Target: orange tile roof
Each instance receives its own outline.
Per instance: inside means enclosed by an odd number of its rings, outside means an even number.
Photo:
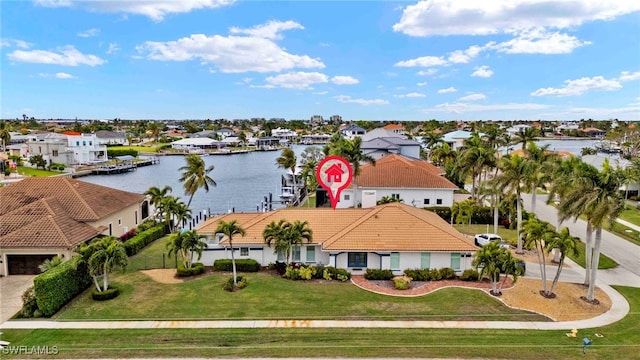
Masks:
[[[265,213],[239,214],[227,214],[210,219],[197,231],[202,234],[213,234],[219,222],[235,220],[245,229],[247,235],[234,237],[234,245],[264,244],[262,232],[271,221],[287,220],[291,222],[296,220],[307,221],[313,232],[313,243],[322,244],[323,250],[337,251],[342,250],[375,251],[475,251],[476,247],[458,231],[434,213],[422,209],[399,203],[392,203],[371,208],[323,209],[288,208]]]
[[[357,178],[358,187],[393,188],[432,188],[455,189],[459,188],[443,176],[444,171],[428,162],[423,160],[411,159],[396,154],[392,154],[384,157],[376,161],[376,165],[368,164],[362,165],[360,169],[360,174]]]
[[[398,124],[389,124],[385,126],[384,125],[383,129],[388,130],[403,130],[406,128],[402,125]]]

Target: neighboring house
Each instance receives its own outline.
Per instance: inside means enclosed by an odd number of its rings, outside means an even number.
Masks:
[[[448,143],[452,150],[459,150],[464,144],[464,140],[471,138],[473,132],[462,130],[458,130],[444,134],[443,138],[443,142]],[[486,134],[480,133],[478,134],[482,137]]]
[[[222,143],[210,138],[187,138],[171,142],[171,146],[173,149],[184,150],[200,150],[218,148],[222,146]]]
[[[189,137],[192,138],[208,138],[215,139],[217,135],[216,131],[210,130],[204,130],[199,132],[191,134]]]
[[[104,130],[99,130],[95,132],[97,139],[98,144],[105,145],[129,145],[128,141],[124,133],[120,132]]]
[[[223,139],[234,134],[233,130],[228,128],[223,128],[221,129],[216,131],[216,134],[222,139]]]
[[[581,129],[582,132],[587,134],[591,137],[602,137],[605,135],[606,131],[596,128],[591,127],[587,127],[589,128]]]
[[[416,159],[420,158],[420,154],[421,144],[417,141],[408,139],[404,136],[383,128],[377,128],[362,136],[362,143],[361,147],[363,154],[372,156],[376,160],[391,154],[398,154]]]
[[[107,150],[106,145],[99,144],[96,134],[81,134],[79,135],[67,135],[68,149],[73,152],[74,164],[90,164],[108,161]]]
[[[69,144],[68,136],[66,135],[54,133],[48,133],[50,134],[38,135],[26,142],[27,148],[21,147],[19,151],[22,157],[28,160],[32,156],[41,154],[48,165],[49,162],[63,164],[68,167],[74,166],[77,162],[75,158],[74,151],[68,146]],[[106,155],[106,147],[105,149],[105,157]]]
[[[604,162],[608,160],[611,167],[615,169],[625,169],[629,168],[633,165],[629,160],[623,159],[613,159],[607,156],[595,155],[585,155],[581,157],[582,161],[597,168],[601,172],[603,169]],[[629,196],[638,196],[640,189],[640,183],[635,181],[628,184],[624,184],[624,185],[620,187],[620,190],[625,192]]]
[[[517,124],[510,127],[505,130],[509,135],[513,137],[517,135],[520,131],[524,131],[524,130],[532,127],[530,125],[522,124]]]
[[[209,219],[198,229],[198,233],[208,236],[208,245],[200,260],[207,266],[211,266],[216,259],[230,259],[232,250],[225,235],[214,232],[221,221],[236,220],[246,231],[245,236],[236,235],[233,239],[235,259],[254,259],[264,266],[277,261],[286,261],[284,254],[275,254],[273,248],[266,245],[262,236],[265,227],[273,221],[306,221],[313,232],[313,242],[292,248],[290,260],[294,262],[338,267],[346,269],[354,274],[362,274],[368,269],[391,269],[396,274],[401,274],[405,268],[434,268],[451,267],[459,274],[466,269],[472,268],[471,261],[476,248],[472,242],[433,212],[398,203],[393,203],[370,208],[338,209],[319,209],[289,208],[263,213],[227,214]]]
[[[67,259],[71,258],[73,250],[77,245],[99,236],[119,236],[136,227],[149,216],[149,206],[146,196],[114,189],[77,180],[59,177],[36,178],[32,177],[1,188],[0,195],[0,275],[39,274],[37,267],[45,260],[57,255]]]
[[[366,130],[356,125],[353,125],[353,124],[346,127],[340,131],[341,135],[345,138],[351,140],[352,140],[356,137],[361,137],[366,134]]]
[[[280,139],[284,139],[290,141],[296,140],[298,136],[297,132],[289,129],[276,128],[271,130],[271,136]]]
[[[220,142],[226,146],[244,146],[244,142],[240,140],[239,139],[237,135],[233,134],[221,140]]]
[[[405,134],[405,128],[403,125],[399,124],[389,124],[383,127],[383,129],[390,131],[391,131],[396,134],[404,136]]]
[[[453,205],[453,194],[458,187],[444,177],[444,171],[428,162],[423,160],[412,159],[394,154],[382,158],[376,161],[376,165],[367,164],[361,165],[360,174],[356,179],[359,193],[357,197],[361,202],[363,207],[371,207],[384,197],[395,199],[402,199],[405,204],[417,207],[440,206],[449,207]],[[336,208],[342,208],[356,207],[353,185],[343,190]]]

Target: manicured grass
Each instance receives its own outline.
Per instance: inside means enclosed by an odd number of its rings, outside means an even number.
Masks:
[[[112,282],[121,289],[121,294],[115,299],[103,302],[93,301],[89,290],[80,295],[57,315],[57,320],[84,319],[368,319],[388,320],[411,319],[446,320],[531,320],[546,321],[544,317],[537,314],[507,308],[494,298],[481,291],[457,288],[442,289],[426,296],[410,298],[385,296],[365,291],[348,282],[326,281],[306,282],[289,280],[264,272],[242,274],[248,279],[249,287],[234,293],[222,291],[223,284],[231,275],[217,273],[177,284],[162,284],[154,281],[140,272],[113,275]]]
[[[619,223],[616,223],[612,228],[607,230],[628,241],[640,246],[640,232],[637,231]]]
[[[315,208],[316,206],[316,197],[314,194],[313,196],[309,196],[305,199],[307,200],[299,207],[307,208],[307,207],[311,208]]]
[[[10,341],[12,346],[58,346],[62,358],[177,357],[233,357],[237,358],[260,357],[384,357],[393,358],[404,357],[439,358],[546,359],[625,359],[637,358],[640,351],[640,288],[616,287],[630,302],[630,313],[622,320],[612,325],[590,329],[580,329],[575,339],[564,335],[572,329],[555,330],[435,329],[371,328],[329,328],[185,329],[106,330],[4,330],[3,340]],[[592,342],[586,355],[582,354],[582,336],[587,336]],[[602,338],[594,337],[595,333],[604,334]]]
[[[164,237],[156,240],[143,249],[144,250],[129,258],[128,266],[123,271],[128,273],[147,269],[170,268],[176,268],[176,261],[175,256],[168,257],[168,250],[165,248],[168,240],[168,236]],[[163,253],[164,255],[164,264],[163,261]]]
[[[627,206],[625,210],[620,214],[619,218],[623,220],[627,221],[635,225],[640,226],[640,210],[634,208],[629,206]]]
[[[476,234],[487,232],[487,225],[473,224],[471,225],[454,225],[454,227],[464,234],[468,234],[472,237]],[[515,245],[517,242],[517,230],[507,229],[502,226],[498,226],[498,234],[506,241]],[[585,266],[585,244],[579,241],[578,245],[579,255],[575,256],[568,254],[567,256],[584,268]],[[598,268],[601,269],[608,269],[616,267],[618,264],[612,259],[601,253]],[[493,233],[493,225],[489,225],[489,233]]]
[[[25,176],[46,177],[54,175],[58,175],[63,174],[63,172],[53,171],[49,171],[45,170],[19,166],[18,169],[18,173]]]
[[[112,146],[108,147],[108,150],[135,150],[139,152],[157,152],[157,146],[137,146],[133,145],[131,146]]]

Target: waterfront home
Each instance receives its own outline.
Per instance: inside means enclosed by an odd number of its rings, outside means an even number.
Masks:
[[[172,149],[180,150],[193,151],[203,151],[206,149],[216,149],[225,146],[220,142],[210,138],[202,137],[204,138],[186,138],[172,142],[171,143]]]
[[[44,261],[56,255],[70,259],[77,245],[99,236],[119,236],[136,227],[149,216],[149,204],[146,196],[67,178],[56,177],[40,178],[32,177],[0,188],[0,262],[0,275],[39,274],[38,266]]]
[[[366,130],[356,125],[352,124],[340,130],[341,135],[345,138],[351,140],[352,140],[356,137],[362,137],[366,132]]]
[[[102,145],[129,145],[128,141],[124,133],[115,131],[99,130],[95,132],[98,143]]]
[[[428,162],[423,160],[409,158],[394,154],[382,158],[376,161],[376,165],[368,164],[361,165],[360,175],[356,177],[358,186],[356,195],[353,185],[343,190],[336,208],[345,208],[357,206],[356,201],[360,203],[362,207],[371,207],[384,197],[395,199],[401,199],[406,204],[417,207],[440,206],[450,207],[453,203],[454,191],[459,188],[444,177],[444,171]]]
[[[262,213],[227,214],[208,219],[197,231],[207,237],[207,246],[202,255],[201,262],[210,267],[216,259],[230,259],[233,251],[235,259],[254,259],[264,266],[277,261],[286,261],[284,253],[274,253],[274,249],[265,244],[262,234],[268,223],[282,221],[306,221],[313,232],[313,242],[292,247],[290,260],[301,263],[330,266],[346,269],[354,274],[361,274],[368,269],[389,269],[398,275],[408,268],[434,268],[451,267],[459,274],[466,269],[472,268],[471,263],[472,255],[477,249],[472,242],[433,212],[399,203],[392,203],[371,208],[329,209],[288,208]],[[216,234],[216,228],[221,221],[229,222],[234,220],[246,230],[245,236],[236,235],[233,239],[233,250],[224,234]]]
[[[73,152],[74,164],[90,164],[103,162],[108,160],[106,145],[99,144],[96,134],[87,134],[67,135],[68,149]]]
[[[403,125],[399,124],[388,124],[383,127],[384,130],[392,131],[393,133],[404,136],[405,134],[405,128]]]
[[[450,132],[443,135],[442,141],[446,143],[450,146],[452,150],[459,150],[464,144],[464,140],[471,138],[473,132],[469,131],[461,130],[455,130],[457,131]],[[480,133],[479,135],[482,137],[486,134]]]
[[[75,158],[74,150],[70,148],[69,143],[68,136],[63,134],[53,133],[49,133],[47,134],[40,134],[34,136],[26,142],[26,147],[21,145],[19,155],[26,160],[35,155],[41,155],[48,165],[49,162],[63,164],[69,168],[78,162]],[[106,147],[105,149],[105,157],[106,155]]]

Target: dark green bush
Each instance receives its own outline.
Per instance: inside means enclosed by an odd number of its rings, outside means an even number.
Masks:
[[[346,281],[350,279],[351,275],[348,271],[344,269],[340,269],[330,266],[329,267],[325,267],[323,270],[323,278],[327,280],[335,280]]]
[[[466,281],[474,281],[478,280],[479,276],[479,272],[473,269],[466,269],[468,270],[464,270],[460,278],[461,280]]]
[[[38,310],[35,294],[33,285],[24,292],[22,296],[23,306],[18,316],[24,318],[29,318],[34,316],[35,311]]]
[[[391,280],[394,276],[393,272],[392,271],[387,269],[383,270],[379,269],[367,269],[364,275],[365,279],[372,280]]]
[[[424,207],[425,210],[434,212],[435,213],[443,219],[448,222],[450,222],[451,218],[451,207],[439,206],[434,206],[432,207]]]
[[[238,275],[236,278],[237,283],[237,287],[238,289],[242,289],[246,287],[248,283],[247,282],[246,278],[244,276]],[[223,287],[224,290],[230,292],[234,290],[233,283],[233,277],[230,277],[225,283]]]
[[[54,314],[71,299],[84,290],[91,284],[92,280],[87,267],[81,256],[74,256],[73,258],[39,275],[34,278],[34,289],[38,308],[44,316],[50,316]]]
[[[405,276],[406,276],[410,278],[414,281],[427,281],[431,280],[430,275],[430,270],[428,269],[406,269],[404,272]]]
[[[154,227],[161,224],[152,219],[148,219],[141,223],[136,229],[136,233],[141,233]]]
[[[107,155],[109,158],[113,158],[119,156],[123,156],[130,155],[136,157],[138,156],[138,151],[133,149],[107,149]]]
[[[261,265],[256,261],[252,259],[241,259],[235,260],[236,266],[236,271],[241,272],[257,272],[261,270]],[[232,261],[229,259],[220,259],[215,261],[213,267],[214,271],[232,271]]]
[[[439,269],[439,272],[441,279],[446,280],[455,278],[456,276],[454,269],[447,267]]]
[[[193,263],[191,268],[185,268],[180,264],[177,269],[176,272],[178,277],[185,277],[192,276],[204,273],[205,269],[204,265],[201,263]]]
[[[112,286],[105,291],[99,292],[96,289],[92,290],[92,296],[93,300],[99,301],[103,301],[112,299],[118,296],[120,292],[118,288]]]
[[[131,238],[125,241],[124,244],[125,250],[128,256],[132,256],[148,245],[152,242],[164,236],[165,234],[165,229],[163,224],[159,224],[149,229],[139,233]]]
[[[438,281],[442,279],[442,277],[439,270],[437,269],[430,269],[429,272],[429,280],[434,281]]]

